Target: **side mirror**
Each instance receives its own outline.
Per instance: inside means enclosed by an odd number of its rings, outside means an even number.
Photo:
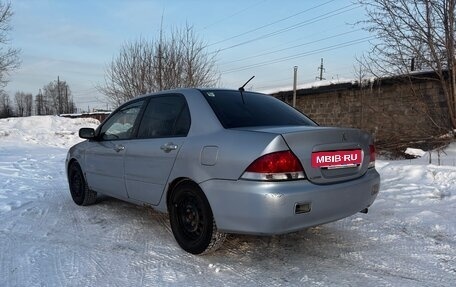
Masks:
[[[92,128],[81,128],[79,131],[79,137],[85,139],[94,139],[95,137],[95,130]]]

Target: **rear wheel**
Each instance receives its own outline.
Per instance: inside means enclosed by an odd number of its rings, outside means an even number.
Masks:
[[[74,162],[69,165],[68,175],[70,192],[73,200],[76,204],[84,206],[94,204],[97,198],[97,193],[89,189],[81,169],[77,162]]]
[[[186,182],[177,186],[170,199],[169,207],[170,221],[171,227],[175,238],[179,245],[186,251],[193,254],[202,254],[214,251],[222,245],[226,237],[226,234],[218,231],[216,226],[210,206],[204,194],[196,184],[190,182]]]

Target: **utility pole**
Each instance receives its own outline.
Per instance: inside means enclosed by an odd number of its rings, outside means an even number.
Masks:
[[[43,110],[44,102],[41,89],[39,89],[38,99],[37,104],[37,115],[42,115],[44,111]]]
[[[360,63],[359,70],[359,79],[360,97],[361,117],[360,126],[361,130],[363,127],[364,117],[363,112],[364,108],[363,97],[364,99],[363,82],[363,73],[362,66]]]
[[[58,75],[57,82],[57,86],[58,96],[57,94],[58,102],[58,109],[57,114],[60,114],[62,109],[61,97],[60,92],[60,84],[59,77]]]
[[[158,54],[159,52],[158,59],[158,64],[159,84],[159,89],[161,92],[162,88],[162,61],[161,44],[161,39],[159,45],[159,49]]]
[[[296,97],[297,81],[297,74],[298,66],[294,66],[294,72],[293,89],[293,99],[292,106],[295,107],[296,107]]]
[[[40,88],[39,90],[39,94],[37,95],[36,104],[36,115],[43,115],[44,111],[43,110],[43,105],[44,107],[42,92]]]
[[[159,72],[158,70],[159,76],[159,90],[161,91],[163,90],[162,75],[162,41],[163,23],[163,15],[162,13],[161,21],[160,32],[159,49],[158,54],[159,52],[158,59],[158,66]]]
[[[65,85],[65,99],[64,97],[65,111],[63,112],[67,113],[70,113],[69,103],[68,94],[68,87],[69,86]]]
[[[319,68],[317,69],[320,70],[320,74],[318,78],[317,76],[316,79],[322,81],[320,80],[325,80],[325,78],[323,78],[323,72],[325,69],[324,70],[323,58],[321,58],[321,64]]]

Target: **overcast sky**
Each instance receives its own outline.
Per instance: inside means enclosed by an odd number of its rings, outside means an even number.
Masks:
[[[277,87],[292,87],[293,67],[298,65],[298,84],[314,82],[319,72],[320,59],[324,57],[325,79],[354,79],[355,58],[369,49],[368,34],[352,24],[364,17],[364,9],[350,0],[292,1],[255,0],[249,1],[205,1],[201,0],[187,1],[164,0],[160,1],[74,0],[16,0],[12,3],[14,14],[12,21],[12,45],[21,49],[22,66],[10,76],[11,81],[6,89],[11,95],[19,90],[36,95],[41,87],[58,77],[69,84],[78,108],[106,108],[107,101],[94,87],[104,81],[105,69],[118,52],[122,44],[142,37],[151,40],[158,38],[162,14],[165,33],[174,27],[182,27],[187,23],[193,26],[198,36],[208,44],[208,51],[220,51],[217,57],[218,69],[221,73],[221,86],[236,89],[252,76],[256,76],[249,86],[256,90],[264,90]]]

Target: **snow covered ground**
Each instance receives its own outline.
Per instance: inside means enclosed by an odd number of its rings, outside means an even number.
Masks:
[[[110,198],[104,198],[96,205],[81,208],[72,202],[65,177],[64,162],[68,147],[78,141],[77,130],[83,126],[96,126],[96,121],[84,119],[71,119],[46,116],[0,120],[0,286],[252,286],[456,286],[456,144],[451,145],[441,157],[441,166],[429,165],[426,154],[423,159],[396,161],[377,161],[377,168],[383,177],[379,196],[367,214],[358,214],[343,220],[288,235],[270,237],[244,236],[230,236],[224,246],[218,252],[204,256],[193,256],[181,250],[172,237],[167,216],[143,207],[139,207]]]

